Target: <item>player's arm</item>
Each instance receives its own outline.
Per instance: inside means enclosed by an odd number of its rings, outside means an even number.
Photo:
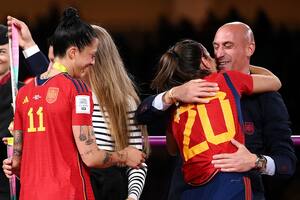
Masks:
[[[256,93],[271,91],[276,91],[280,89],[281,87],[281,82],[277,76],[276,76],[270,71],[264,68],[255,66],[251,66],[250,70],[252,78],[253,78],[253,92]]]
[[[12,171],[15,175],[19,176],[21,161],[22,154],[23,138],[23,132],[20,130],[15,130],[14,133],[14,142],[13,149],[12,166]]]
[[[99,168],[104,168],[112,166],[117,165],[121,166],[126,165],[133,168],[138,168],[141,163],[145,162],[145,154],[133,147],[128,147],[120,151],[116,152],[109,152],[99,149],[96,143],[96,140],[92,126],[81,126],[77,125],[72,127],[73,131],[73,134],[78,150],[83,161],[88,167]]]

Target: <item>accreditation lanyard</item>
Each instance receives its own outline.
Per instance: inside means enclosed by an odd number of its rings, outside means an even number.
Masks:
[[[55,62],[52,67],[57,70],[61,72],[67,72],[67,69],[64,65],[57,62]]]

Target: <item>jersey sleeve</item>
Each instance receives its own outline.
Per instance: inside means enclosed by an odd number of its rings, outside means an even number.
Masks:
[[[72,125],[77,125],[81,126],[85,125],[88,126],[92,126],[92,122],[93,104],[92,95],[91,91],[87,89],[87,87],[82,81],[78,80],[73,80],[73,85],[74,83],[75,87],[73,87],[71,98],[72,114]]]
[[[231,80],[241,96],[243,94],[249,95],[253,93],[253,79],[251,75],[249,74],[242,73],[238,71],[227,71],[228,74]]]

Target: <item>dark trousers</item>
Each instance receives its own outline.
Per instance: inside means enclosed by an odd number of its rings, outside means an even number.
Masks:
[[[90,174],[91,182],[93,190],[95,196],[95,200],[123,200],[127,198],[128,194],[128,179],[126,173],[126,168],[112,167],[104,169],[91,169]]]

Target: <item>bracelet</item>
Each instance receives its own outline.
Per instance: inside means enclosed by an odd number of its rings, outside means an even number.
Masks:
[[[173,90],[175,88],[172,88],[168,91],[169,97],[172,101],[173,103],[177,103],[177,99],[174,97]]]

